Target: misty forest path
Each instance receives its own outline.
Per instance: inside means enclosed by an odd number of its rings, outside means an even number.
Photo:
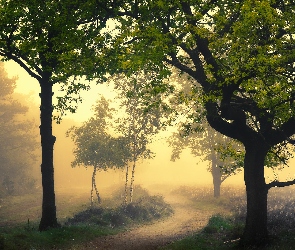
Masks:
[[[173,215],[167,218],[157,221],[152,224],[145,225],[141,225],[130,230],[114,235],[99,237],[81,246],[77,246],[71,249],[90,249],[113,250],[150,250],[157,249],[162,246],[164,246],[172,242],[191,235],[195,232],[203,228],[207,223],[209,218],[214,212],[212,211],[205,211],[194,206],[193,202],[181,196],[168,195],[170,196],[165,196],[165,201],[171,205],[174,211]]]

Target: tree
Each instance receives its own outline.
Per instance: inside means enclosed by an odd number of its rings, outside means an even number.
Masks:
[[[168,65],[175,67],[189,75],[195,82],[191,87],[192,92],[197,91],[196,86],[201,85],[202,103],[205,110],[208,123],[217,131],[242,143],[245,147],[244,170],[244,175],[247,197],[247,213],[245,229],[240,244],[247,246],[264,245],[268,241],[267,222],[267,193],[270,188],[276,186],[287,186],[295,183],[295,181],[279,182],[275,181],[267,184],[264,177],[264,166],[267,153],[273,151],[274,155],[289,143],[294,144],[292,137],[295,131],[294,102],[295,91],[294,86],[294,61],[295,57],[294,36],[294,1],[284,0],[272,1],[268,0],[258,1],[248,0],[236,1],[157,1],[153,2],[137,1],[124,6],[127,15],[123,18],[116,18],[120,24],[117,37],[113,44],[115,50],[124,52],[123,56],[117,58],[118,67],[125,68],[126,72],[134,71],[147,66],[152,70],[158,71],[160,76],[167,77],[163,73],[170,69]]]
[[[40,96],[41,100],[40,111],[40,130],[42,150],[42,160],[41,167],[43,192],[42,215],[39,227],[41,231],[51,227],[58,227],[55,202],[53,159],[53,149],[56,138],[52,135],[52,117],[53,105],[52,101],[53,91],[53,85],[60,83],[67,94],[77,94],[80,89],[87,88],[87,85],[77,81],[80,76],[87,75],[87,80],[96,77],[101,78],[105,77],[105,67],[101,63],[101,59],[98,55],[107,42],[100,32],[109,16],[108,10],[113,11],[116,7],[113,2],[105,3],[105,6],[98,5],[96,1],[55,1],[47,0],[43,1],[29,0],[22,1],[12,0],[8,1],[0,0],[0,55],[6,60],[13,60],[26,70],[31,77],[37,79],[41,89]],[[73,100],[68,96],[63,100]],[[70,110],[74,111],[73,107],[67,106]],[[97,71],[93,72],[94,67]]]
[[[149,86],[149,75],[142,72],[137,73],[127,78],[120,75],[115,76],[111,79],[114,81],[115,87],[118,93],[118,98],[120,101],[120,110],[126,115],[117,119],[117,131],[123,135],[127,140],[128,144],[126,145],[129,149],[131,156],[130,162],[132,163],[129,198],[130,202],[132,202],[133,196],[135,173],[136,163],[141,159],[149,159],[154,155],[149,148],[148,150],[148,145],[151,141],[153,136],[160,130],[160,109],[154,107],[146,110],[145,100],[144,96],[146,91]],[[128,184],[129,166],[127,163],[126,167],[125,190],[125,197],[124,202],[127,203],[128,199]],[[154,98],[156,99],[160,96]]]
[[[168,140],[169,144],[172,148],[171,160],[174,161],[180,158],[180,155],[183,149],[187,148],[187,147],[191,149],[191,153],[195,156],[203,156],[202,159],[209,161],[208,171],[212,174],[213,182],[213,191],[214,197],[220,197],[221,185],[227,178],[241,171],[243,164],[242,159],[244,151],[240,149],[236,142],[225,136],[219,133],[207,125],[200,128],[198,132],[191,132],[187,134],[187,131],[183,131],[184,127],[180,125],[179,131],[172,134]],[[230,154],[229,148],[235,149],[236,154]]]
[[[110,168],[124,168],[130,156],[127,140],[121,136],[117,137],[111,136],[112,121],[112,117],[115,110],[109,107],[109,103],[105,98],[101,97],[97,102],[94,108],[95,113],[94,116],[84,123],[79,127],[72,127],[67,133],[68,137],[70,135],[76,146],[74,150],[75,159],[72,163],[73,167],[84,165],[85,167],[92,166],[93,168],[91,198],[91,205],[93,205],[93,191],[95,190],[98,201],[100,204],[101,199],[97,188],[95,179],[97,170],[107,170]]]
[[[169,82],[175,82],[175,88],[172,96],[170,96],[169,102],[170,108],[172,111],[169,118],[173,123],[177,122],[178,131],[173,133],[168,139],[168,143],[172,148],[171,160],[174,161],[180,158],[180,155],[183,149],[187,147],[191,149],[191,153],[195,156],[201,156],[204,161],[209,161],[208,171],[212,174],[213,182],[213,189],[214,197],[220,197],[221,184],[229,177],[241,171],[243,164],[242,159],[244,155],[244,151],[241,146],[235,141],[219,133],[215,130],[211,128],[205,120],[205,110],[199,103],[202,98],[200,91],[191,91],[191,85],[195,83],[187,74],[179,72],[177,69],[172,69],[171,75],[169,77]],[[196,89],[200,89],[200,86],[196,86]]]
[[[35,151],[37,147],[37,143],[36,136],[34,136],[34,122],[26,118],[28,108],[17,101],[14,92],[16,78],[9,78],[4,68],[4,64],[0,62],[0,86],[1,90],[0,97],[1,97],[0,104],[0,142],[1,140],[0,149],[0,159],[1,163],[0,167],[1,173],[1,177],[0,181],[1,187],[0,195],[8,195],[32,191],[35,182],[34,178],[30,177],[30,172],[31,168],[35,163],[37,157]]]

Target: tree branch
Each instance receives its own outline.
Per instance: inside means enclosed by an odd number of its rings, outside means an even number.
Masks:
[[[270,183],[266,184],[268,190],[273,187],[283,187],[290,186],[294,184],[295,184],[295,179],[293,180],[284,182],[274,181]]]
[[[248,140],[250,135],[251,136],[254,132],[255,133],[252,129],[247,126],[246,123],[229,122],[222,118],[222,117],[219,111],[218,106],[216,103],[212,102],[206,102],[205,106],[207,113],[206,117],[208,122],[212,128],[213,128],[224,135],[228,136],[234,139],[236,139],[242,142],[242,143]]]
[[[9,59],[11,59],[17,63],[24,69],[27,71],[30,76],[38,80],[39,81],[41,81],[41,76],[35,73],[30,69],[26,63],[24,63],[20,58],[22,57],[18,57],[12,54],[7,55],[7,53],[2,53],[0,50],[0,55],[1,55],[8,58]]]

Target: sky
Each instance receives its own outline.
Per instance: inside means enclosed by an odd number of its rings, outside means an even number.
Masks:
[[[155,159],[143,161],[136,170],[136,181],[144,185],[148,185],[156,183],[179,183],[179,185],[201,185],[205,184],[212,185],[212,179],[211,174],[206,171],[209,162],[203,162],[201,158],[194,157],[190,154],[189,150],[185,150],[180,159],[175,162],[170,161],[171,152],[166,143],[166,139],[169,133],[168,132],[159,135],[151,147],[156,154]],[[90,91],[86,91],[80,92],[84,102],[79,106],[76,113],[67,115],[67,121],[62,125],[54,125],[53,130],[53,134],[58,134],[55,149],[55,169],[56,185],[65,188],[69,186],[78,184],[85,185],[90,187],[91,170],[82,168],[78,169],[72,169],[69,164],[73,159],[72,149],[73,145],[70,139],[65,137],[65,132],[71,125],[69,119],[78,123],[85,121],[92,116],[91,108],[95,103],[98,98],[98,94],[101,94],[107,98],[113,99],[115,95],[110,86],[101,84],[99,85],[93,85]],[[18,76],[16,92],[31,95],[30,100],[39,106],[39,94],[40,89],[37,80],[29,76],[27,72],[15,63],[11,61],[4,63],[9,76]],[[105,186],[124,181],[124,175],[122,171],[111,171],[99,173],[97,178],[100,180],[100,184]],[[295,177],[295,171],[291,168],[285,168],[284,172],[279,172],[279,176],[281,180],[285,180]],[[243,172],[226,180],[226,184],[238,184],[243,185]],[[273,171],[267,169],[266,181],[273,179],[274,177]],[[54,88],[55,96],[59,93],[58,88]],[[290,161],[290,165],[294,166],[294,161]],[[65,182],[65,175],[70,176]]]

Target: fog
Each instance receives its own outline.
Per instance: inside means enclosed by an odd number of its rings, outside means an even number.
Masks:
[[[151,149],[155,154],[154,159],[140,161],[137,166],[135,172],[135,185],[141,185],[148,188],[157,184],[178,186],[185,185],[212,185],[212,176],[207,170],[209,162],[204,162],[201,157],[194,157],[188,149],[183,151],[179,160],[175,162],[170,161],[171,151],[166,141],[171,132],[167,131],[159,134],[154,140]],[[91,116],[91,105],[95,104],[98,94],[102,94],[108,98],[113,97],[111,90],[106,86],[99,85],[94,87],[88,92],[82,92],[84,100],[75,114],[69,114],[62,120],[61,124],[54,123],[53,128],[53,133],[57,139],[54,148],[55,185],[57,193],[61,191],[72,190],[90,191],[91,187],[91,182],[92,168],[86,168],[82,167],[72,168],[71,163],[74,158],[72,153],[74,145],[70,138],[66,137],[65,133],[71,126],[80,124]],[[39,98],[38,94],[39,90],[38,84],[33,78],[29,77],[27,73],[14,63],[7,63],[6,68],[10,76],[18,75],[16,92],[30,95],[30,109],[31,115],[39,124]],[[116,185],[124,185],[125,179],[125,171],[119,168],[119,170],[98,171],[96,179],[99,190],[107,190]],[[286,167],[281,171],[266,170],[266,182],[270,181],[276,178],[283,180],[289,179],[295,177],[295,171],[291,168]],[[228,178],[221,186],[236,184],[234,185],[244,185],[243,178],[243,171],[235,176]],[[41,187],[40,178],[40,163],[37,163],[33,175],[38,177],[39,187]],[[290,166],[295,165],[292,159],[289,163]],[[54,93],[58,96],[58,88]]]

